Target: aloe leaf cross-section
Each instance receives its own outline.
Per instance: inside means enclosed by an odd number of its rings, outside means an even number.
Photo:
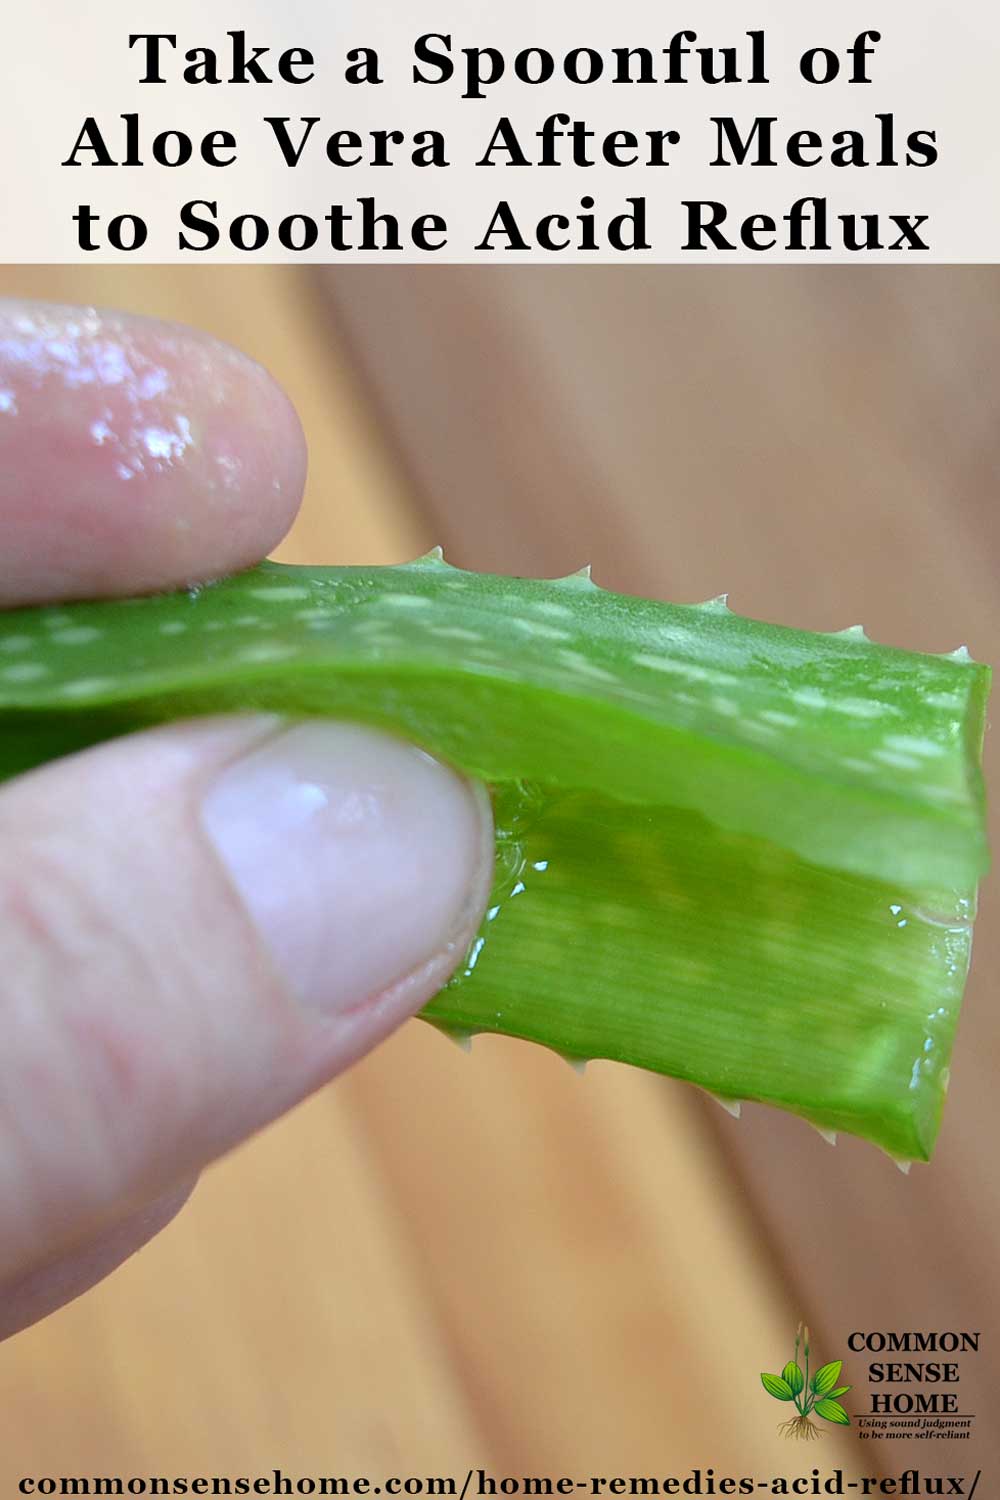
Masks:
[[[577,1059],[611,1058],[686,1079],[726,1100],[761,1100],[804,1117],[825,1131],[862,1135],[899,1159],[929,1159],[938,1131],[970,951],[978,883],[988,864],[981,754],[990,672],[963,649],[935,657],[872,644],[860,628],[819,635],[741,618],[721,600],[674,606],[603,591],[584,572],[554,581],[515,579],[460,571],[433,554],[398,567],[291,567],[273,564],[181,594],[17,610],[0,615],[0,778],[141,726],[190,715],[257,710],[358,720],[406,737],[492,788],[498,848],[494,892],[480,932],[454,977],[423,1014],[451,1033],[501,1032],[533,1040]]]

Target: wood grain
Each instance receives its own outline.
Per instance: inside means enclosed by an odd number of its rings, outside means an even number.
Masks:
[[[1000,364],[1000,276],[995,269],[826,270],[442,270],[432,275],[355,268],[323,275],[324,288],[413,476],[424,514],[452,561],[489,570],[557,575],[588,561],[603,585],[685,602],[729,591],[732,607],[749,615],[817,629],[838,629],[861,620],[875,639],[935,652],[966,642],[981,661],[1000,657],[997,374]],[[833,1151],[800,1123],[752,1106],[738,1124],[707,1108],[704,1112],[788,1294],[839,1357],[852,1330],[981,1330],[984,1353],[964,1366],[959,1409],[980,1414],[974,1442],[869,1444],[887,1466],[927,1465],[929,1448],[970,1470],[1000,1460],[1000,1437],[987,1409],[1000,1372],[994,1269],[1000,1247],[1000,1202],[992,1159],[1000,1027],[994,992],[1000,945],[993,887],[987,884],[944,1130],[934,1164],[904,1178],[869,1146],[845,1140]],[[987,741],[987,778],[1000,772],[997,741]]]

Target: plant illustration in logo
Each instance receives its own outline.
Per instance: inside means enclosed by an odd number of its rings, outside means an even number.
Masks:
[[[794,1359],[785,1365],[780,1375],[761,1372],[760,1378],[765,1390],[774,1398],[783,1402],[793,1402],[798,1415],[780,1424],[778,1431],[787,1437],[808,1440],[820,1438],[822,1429],[811,1419],[813,1413],[827,1422],[845,1426],[850,1425],[850,1418],[839,1398],[852,1388],[848,1385],[838,1385],[842,1366],[841,1360],[824,1364],[810,1376],[810,1331],[800,1323],[796,1334]],[[803,1356],[804,1368],[799,1364],[800,1348]]]

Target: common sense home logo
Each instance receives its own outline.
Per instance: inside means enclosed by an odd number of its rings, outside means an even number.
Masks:
[[[783,1368],[780,1375],[762,1372],[760,1378],[764,1388],[775,1400],[793,1404],[796,1414],[780,1424],[779,1431],[788,1438],[815,1440],[823,1431],[812,1418],[817,1417],[828,1423],[844,1426],[850,1425],[850,1418],[839,1399],[852,1387],[839,1384],[842,1362],[836,1361],[824,1364],[810,1372],[811,1351],[809,1329],[800,1323],[796,1333],[794,1357]]]

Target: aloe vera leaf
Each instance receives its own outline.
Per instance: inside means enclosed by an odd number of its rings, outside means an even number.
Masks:
[[[980,757],[990,673],[963,650],[935,658],[872,644],[858,628],[823,636],[740,618],[721,602],[670,606],[601,591],[585,572],[555,581],[509,579],[454,570],[437,553],[395,568],[296,568],[273,564],[184,594],[7,612],[0,619],[0,778],[116,734],[184,715],[249,710],[335,715],[399,732],[494,788],[498,874],[489,912],[463,966],[423,1014],[452,1033],[499,1031],[535,1040],[576,1058],[611,1057],[688,1079],[726,1099],[760,1099],[804,1116],[822,1129],[863,1135],[900,1158],[928,1159],[937,1133],[970,949],[977,884],[988,863]]]

